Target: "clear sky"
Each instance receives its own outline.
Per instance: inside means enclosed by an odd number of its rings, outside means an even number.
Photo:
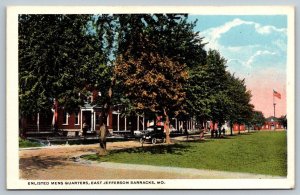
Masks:
[[[276,106],[276,118],[286,114],[286,81],[287,47],[287,17],[283,15],[252,15],[242,16],[236,15],[232,16],[224,15],[190,15],[189,20],[193,21],[198,20],[195,31],[200,31],[200,36],[204,37],[204,42],[208,42],[206,49],[217,49],[227,61],[227,69],[240,78],[245,78],[247,87],[253,95],[252,100],[256,110],[262,111],[266,117],[273,116],[273,89],[281,94],[281,99],[275,98]]]

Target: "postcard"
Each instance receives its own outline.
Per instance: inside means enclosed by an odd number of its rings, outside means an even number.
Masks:
[[[287,6],[82,6],[8,6],[7,11],[7,86],[6,106],[7,130],[7,189],[218,189],[293,189],[295,184],[295,40],[294,7]]]

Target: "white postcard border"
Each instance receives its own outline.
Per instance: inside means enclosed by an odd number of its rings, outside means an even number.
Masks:
[[[7,97],[6,108],[6,118],[7,166],[7,188],[10,189],[284,189],[294,188],[295,182],[295,44],[295,21],[294,8],[291,6],[142,6],[70,6],[13,6],[7,8],[7,62],[6,71],[7,80],[6,93]],[[150,180],[156,182],[164,181],[164,184],[158,184],[136,185],[131,184],[117,185],[116,184],[104,185],[97,184],[93,185],[51,185],[51,180],[44,181],[40,180],[34,182],[50,182],[50,185],[27,185],[32,180],[23,180],[19,179],[19,159],[18,136],[18,33],[18,14],[81,14],[104,13],[174,13],[179,12],[186,12],[191,14],[212,15],[222,14],[223,15],[287,15],[288,21],[288,32],[287,93],[287,97],[288,135],[288,174],[286,179],[176,179]],[[134,180],[115,180],[118,181],[136,181]],[[52,182],[59,182],[59,180],[55,180]]]

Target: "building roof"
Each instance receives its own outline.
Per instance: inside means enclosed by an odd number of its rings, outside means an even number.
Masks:
[[[277,118],[273,116],[266,118],[266,122],[274,122],[275,120],[275,122],[279,121],[278,118]]]

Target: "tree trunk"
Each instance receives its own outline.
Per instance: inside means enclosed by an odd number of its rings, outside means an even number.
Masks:
[[[169,144],[171,143],[170,136],[170,132],[169,125],[170,123],[168,114],[165,108],[164,110],[164,114],[166,118],[165,124],[166,128],[166,132],[165,130],[166,134],[166,143]]]
[[[234,125],[230,124],[230,135],[233,136],[233,126]]]
[[[213,138],[217,137],[217,131],[215,131],[215,122],[212,122],[212,127],[213,125],[212,129],[212,133],[213,131],[212,136]]]
[[[108,101],[104,104],[101,116],[102,116],[102,123],[100,127],[99,136],[99,141],[100,147],[98,155],[101,156],[105,155],[107,154],[106,145],[106,138],[109,132],[108,133],[107,120],[107,116],[109,115],[111,102],[112,94],[112,86],[114,85],[114,81],[113,79],[110,87],[108,91]]]
[[[201,124],[200,135],[200,139],[203,139],[204,138],[204,134],[207,130],[207,128],[205,122],[204,121],[206,120],[201,120]]]
[[[108,133],[108,129],[105,123],[103,123],[100,128],[99,137],[100,148],[99,151],[98,155],[101,156],[105,155],[107,154],[106,145],[106,138]]]

